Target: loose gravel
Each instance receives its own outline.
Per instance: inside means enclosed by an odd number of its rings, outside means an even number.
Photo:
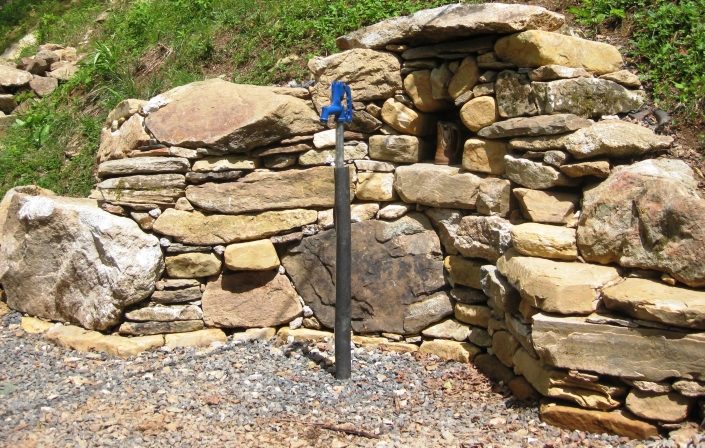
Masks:
[[[535,404],[525,404],[512,399],[506,389],[492,384],[470,365],[441,362],[437,359],[355,348],[352,382],[338,382],[316,360],[331,353],[327,345],[309,348],[294,344],[281,346],[268,342],[227,343],[223,346],[200,351],[193,349],[161,349],[127,360],[97,354],[73,352],[47,343],[41,336],[29,335],[18,328],[20,315],[12,313],[0,320],[0,417],[2,424],[0,447],[158,447],[250,446],[277,447],[587,447],[669,447],[677,445],[667,440],[644,443],[613,436],[563,430],[540,423]]]

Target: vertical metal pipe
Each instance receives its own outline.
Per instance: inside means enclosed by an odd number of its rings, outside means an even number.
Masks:
[[[336,240],[336,294],[335,317],[335,362],[337,379],[345,380],[351,378],[351,229],[349,180],[349,171],[344,162],[344,123],[338,121],[336,131],[335,184],[335,218]]]

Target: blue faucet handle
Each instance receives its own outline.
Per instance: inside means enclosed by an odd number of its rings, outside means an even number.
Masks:
[[[326,123],[332,114],[337,122],[348,123],[352,122],[353,114],[353,106],[351,89],[348,85],[341,81],[334,81],[331,86],[331,104],[323,107],[320,118],[321,122]],[[345,105],[343,105],[343,100],[345,100]]]

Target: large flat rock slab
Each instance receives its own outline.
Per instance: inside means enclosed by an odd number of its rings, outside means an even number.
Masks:
[[[253,215],[204,215],[200,213],[168,209],[154,222],[153,230],[159,234],[171,237],[179,243],[194,245],[218,245],[246,241],[256,240],[268,237],[309,224],[316,223],[318,216],[317,212],[313,210],[294,209],[290,210],[265,212]]]
[[[196,148],[205,146],[219,148],[225,151],[241,152],[272,143],[294,136],[312,133],[321,129],[318,117],[307,101],[287,95],[278,94],[271,88],[266,87],[234,84],[220,79],[211,79],[181,86],[159,95],[157,103],[167,103],[156,111],[149,114],[145,121],[146,128],[161,142],[169,145]]]
[[[658,322],[669,325],[705,330],[705,291],[672,286],[650,279],[629,278],[617,285],[603,289],[603,300],[607,308],[640,319]]]
[[[424,10],[411,15],[389,19],[353,32],[338,38],[336,42],[339,49],[362,48],[384,48],[387,44],[400,43],[411,43],[416,45],[424,43],[434,43],[483,34],[500,33],[509,33],[532,29],[555,30],[561,27],[565,21],[563,16],[540,7],[525,5],[508,5],[496,3],[473,5],[460,3]]]
[[[134,221],[102,211],[93,200],[45,196],[33,196],[16,192],[9,205],[2,235],[0,250],[0,278],[7,296],[7,303],[12,309],[47,319],[73,323],[92,330],[104,330],[118,323],[125,308],[146,299],[155,289],[155,284],[164,269],[164,263],[158,239],[142,232]]]
[[[667,272],[679,281],[691,287],[705,287],[705,230],[701,222],[705,214],[705,201],[699,193],[693,171],[681,160],[670,159],[643,160],[632,165],[615,168],[609,178],[597,186],[585,191],[577,236],[580,253],[587,261],[605,264],[616,262],[625,267],[649,269]]]
[[[594,372],[609,375],[655,382],[670,378],[691,378],[703,381],[705,377],[705,359],[702,355],[705,351],[705,333],[690,334],[650,328],[633,328],[611,325],[592,323],[590,317],[557,317],[544,314],[533,315],[532,338],[536,352],[545,363],[557,367]]]
[[[465,172],[460,172],[460,168],[456,167],[420,163],[412,165],[398,167],[395,172],[394,188],[404,202],[420,204],[435,207],[470,209],[475,209],[480,186],[484,179],[474,174]]]
[[[332,167],[323,166],[302,170],[291,170],[276,172],[255,172],[247,175],[235,182],[229,183],[207,183],[202,185],[186,187],[186,197],[195,206],[208,212],[231,214],[297,208],[325,208],[334,206],[334,171]],[[353,183],[355,171],[351,165],[350,186],[350,197],[354,197]]]
[[[448,295],[433,295],[444,286],[442,253],[439,240],[428,219],[416,212],[392,222],[368,221],[352,224],[352,251],[354,259],[352,265],[352,326],[354,331],[359,333],[390,332],[401,334],[413,334],[451,314],[452,309]],[[330,230],[308,237],[282,257],[282,263],[304,300],[314,311],[317,318],[325,327],[332,328],[334,324],[335,284],[335,230]]]

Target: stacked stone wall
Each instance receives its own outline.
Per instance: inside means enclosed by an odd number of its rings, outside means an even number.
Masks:
[[[617,48],[564,34],[563,16],[535,6],[485,4],[453,5],[374,25],[338,39],[342,52],[309,61],[315,84],[310,88],[242,86],[217,79],[182,86],[146,101],[126,100],[108,116],[98,157],[98,182],[92,196],[107,212],[135,220],[142,230],[158,237],[165,261],[164,273],[147,299],[135,305],[127,303],[117,333],[134,336],[193,331],[208,327],[235,330],[275,327],[283,339],[324,337],[334,324],[335,231],[332,208],[335,131],[317,121],[320,110],[327,102],[330,82],[337,79],[352,85],[356,117],[345,133],[345,158],[351,172],[353,267],[353,327],[356,343],[433,354],[445,359],[473,363],[522,399],[542,398],[541,417],[553,425],[646,438],[701,418],[705,401],[705,265],[703,261],[705,201],[698,192],[694,174],[684,162],[662,156],[674,140],[630,119],[628,114],[643,107],[646,97],[637,76],[625,69]],[[57,314],[42,317],[68,320]]]

